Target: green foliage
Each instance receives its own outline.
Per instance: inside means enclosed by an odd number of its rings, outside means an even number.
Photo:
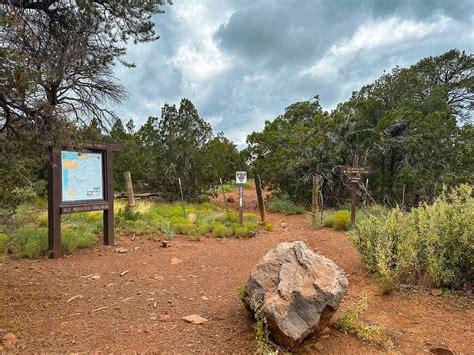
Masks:
[[[209,233],[215,236],[222,238],[234,236],[238,238],[246,238],[258,231],[258,226],[256,222],[257,217],[250,213],[244,213],[244,223],[241,227],[238,223],[239,217],[237,212],[233,210],[229,210],[229,215],[220,209],[210,203],[194,204],[188,204],[176,203],[170,204],[162,203],[158,204],[142,202],[137,202],[137,214],[133,216],[133,220],[122,218],[125,216],[123,208],[118,207],[117,229],[124,233],[129,233],[133,232],[149,236],[153,236],[159,233],[166,234],[165,229],[177,233],[187,235],[194,240],[199,240],[201,236],[205,235]],[[186,211],[186,219],[184,216],[183,206]]]
[[[7,234],[1,233],[0,234],[0,253],[4,251],[6,251],[8,243],[10,239],[10,238]]]
[[[306,212],[306,210],[303,206],[295,204],[294,202],[287,197],[275,197],[269,203],[268,207],[271,212],[278,212],[283,213],[286,215],[293,215],[302,214]]]
[[[241,299],[243,299],[244,295],[245,286],[246,285],[242,284],[240,285],[236,288],[236,292],[237,296]]]
[[[63,252],[70,253],[78,249],[87,248],[93,246],[97,241],[97,234],[93,227],[92,228],[86,224],[80,224],[66,228],[62,231],[61,240]]]
[[[232,236],[233,232],[233,230],[232,228],[225,225],[219,224],[214,227],[213,232],[214,235],[219,238],[226,238]]]
[[[399,282],[458,288],[474,284],[474,210],[474,200],[471,187],[467,185],[462,185],[450,191],[446,189],[431,205],[425,204],[408,212],[403,212],[398,208],[393,209],[386,217],[380,216],[369,216],[357,222],[355,229],[351,233],[352,239],[360,252],[364,263],[369,271],[395,284]]]
[[[264,227],[265,231],[272,231],[273,229],[273,224],[268,222],[265,222]]]
[[[351,224],[351,215],[350,211],[344,210],[340,210],[335,212],[332,216],[332,227],[336,230],[347,230],[350,228]]]
[[[168,221],[167,221],[162,224],[161,224],[160,228],[163,233],[165,236],[165,240],[167,240],[169,241],[173,239],[175,232],[175,230],[171,223]]]
[[[256,334],[256,341],[257,345],[256,354],[267,355],[278,355],[278,349],[274,349],[274,347],[269,339],[270,333],[268,329],[267,324],[265,318],[257,319],[255,326]]]
[[[48,233],[47,228],[40,228],[22,227],[12,236],[8,246],[9,250],[18,258],[36,258],[47,253],[48,249]]]
[[[370,325],[360,319],[360,317],[363,311],[367,310],[368,306],[368,299],[367,295],[362,295],[361,299],[338,318],[335,323],[335,328],[348,334],[354,335],[364,341],[371,342],[383,347],[391,346],[391,341],[387,336],[383,328],[377,325]]]
[[[359,164],[372,167],[373,173],[367,176],[369,181],[367,194],[377,202],[400,203],[402,186],[406,186],[405,203],[407,207],[416,206],[418,201],[432,201],[439,192],[442,183],[452,186],[474,182],[474,129],[472,123],[472,114],[474,79],[472,72],[474,68],[474,57],[468,53],[452,50],[439,56],[425,58],[409,68],[396,68],[353,94],[350,100],[340,104],[331,112],[322,111],[318,96],[309,101],[295,103],[287,107],[283,114],[265,123],[264,131],[251,133],[247,139],[247,155],[270,189],[288,195],[296,202],[307,202],[311,200],[312,175],[322,176],[324,206],[338,207],[348,199],[349,190],[337,166],[350,164],[355,153],[364,158]]]

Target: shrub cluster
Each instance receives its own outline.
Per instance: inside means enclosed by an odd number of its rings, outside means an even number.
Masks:
[[[194,239],[198,239],[202,236],[208,234],[221,238],[231,237],[234,236],[238,238],[247,238],[258,231],[257,219],[256,216],[250,213],[244,213],[244,221],[243,225],[238,224],[239,219],[238,212],[229,209],[228,213],[209,203],[195,204],[184,204],[180,203],[168,204],[157,204],[142,202],[137,204],[137,212],[131,213],[126,207],[119,207],[117,214],[117,229],[124,233],[135,233],[143,235],[152,236],[163,234],[167,235],[165,230],[172,229],[176,233],[190,236]],[[167,225],[167,229],[162,227]]]
[[[351,233],[352,239],[360,252],[367,268],[380,277],[396,284],[400,282],[425,285],[458,288],[466,287],[471,288],[474,283],[474,201],[472,194],[472,186],[462,185],[451,191],[445,190],[431,205],[425,204],[408,212],[403,212],[397,207],[384,216],[369,216],[360,220]]]
[[[330,212],[323,218],[322,222],[322,226],[328,228],[332,228],[335,230],[348,230],[351,226],[350,211],[346,210],[339,210],[334,212]],[[317,228],[321,228],[321,222],[319,214],[313,214],[313,226]]]
[[[286,215],[293,215],[302,214],[306,212],[306,210],[303,206],[295,204],[293,201],[286,197],[275,197],[269,202],[268,209],[272,212],[278,212],[282,213]]]

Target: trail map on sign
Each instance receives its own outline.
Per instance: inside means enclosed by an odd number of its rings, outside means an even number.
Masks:
[[[103,188],[102,153],[83,153],[72,151],[61,151],[62,183],[62,201],[68,202],[75,201],[100,200],[104,198],[103,193]]]

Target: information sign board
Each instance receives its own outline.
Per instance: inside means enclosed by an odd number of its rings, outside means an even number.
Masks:
[[[104,188],[103,155],[101,152],[97,153],[70,151],[62,151],[61,154],[62,190],[62,202],[72,202],[96,200],[104,200]]]

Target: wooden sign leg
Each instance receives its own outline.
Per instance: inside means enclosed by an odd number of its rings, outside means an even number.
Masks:
[[[358,183],[352,183],[351,186],[351,198],[352,202],[351,207],[351,224],[354,225],[355,223],[356,217],[357,197],[357,189]],[[358,167],[358,155],[356,154],[353,159],[353,167],[356,168]]]
[[[357,196],[357,185],[353,183],[352,185],[351,183],[351,201],[352,199],[351,208],[351,224],[353,225],[355,224],[356,214]]]
[[[105,156],[106,161],[105,163],[106,199],[108,202],[108,209],[103,211],[103,241],[105,245],[114,246],[114,206],[113,183],[113,163],[112,156],[113,158],[112,150],[107,149]]]
[[[48,249],[52,258],[58,258],[62,256],[61,235],[61,217],[60,212],[61,188],[60,184],[61,180],[61,158],[60,151],[55,148],[51,148],[50,161],[48,167]]]

